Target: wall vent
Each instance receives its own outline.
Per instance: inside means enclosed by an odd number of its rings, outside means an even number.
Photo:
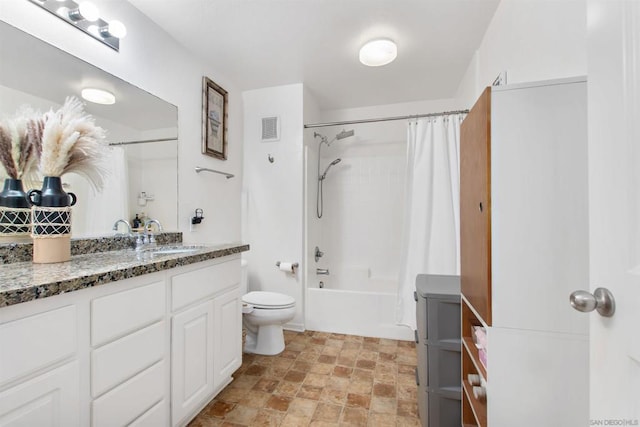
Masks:
[[[262,117],[262,133],[261,142],[271,142],[279,140],[280,128],[279,117],[275,116],[270,117]]]

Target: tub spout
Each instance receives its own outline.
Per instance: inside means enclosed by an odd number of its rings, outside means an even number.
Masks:
[[[329,269],[325,269],[317,268],[316,270],[316,274],[319,275],[328,275],[330,274]]]

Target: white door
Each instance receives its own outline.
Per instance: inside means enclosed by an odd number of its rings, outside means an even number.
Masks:
[[[590,275],[591,292],[597,287],[607,287],[615,297],[617,307],[614,316],[606,319],[595,312],[590,314],[590,425],[640,425],[640,1],[588,0],[588,93],[589,153]]]

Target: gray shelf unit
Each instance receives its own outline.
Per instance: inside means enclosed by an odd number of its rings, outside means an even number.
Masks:
[[[461,395],[462,391],[461,372],[461,347],[460,276],[419,274],[416,278],[416,291],[414,295],[417,305],[416,313],[417,323],[415,338],[418,357],[416,372],[416,381],[418,388],[418,409],[422,426],[437,427],[461,426]]]

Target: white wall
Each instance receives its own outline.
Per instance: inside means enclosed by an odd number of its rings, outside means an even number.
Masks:
[[[297,315],[286,327],[299,330],[304,328],[304,296],[303,203],[304,186],[303,175],[303,117],[304,107],[303,102],[304,90],[302,84],[289,85],[243,92],[244,108],[244,133],[245,139],[243,184],[246,201],[246,227],[243,231],[243,240],[251,245],[251,250],[243,255],[248,262],[248,289],[278,292],[292,296],[296,301]],[[273,142],[261,142],[261,118],[278,116],[280,120],[280,140]],[[277,261],[298,262],[300,266],[295,276],[281,271],[275,265]],[[268,155],[274,156],[274,163],[269,162]]]
[[[518,83],[587,75],[586,48],[586,0],[502,0],[459,86],[456,97],[465,108],[470,108],[485,87],[491,85],[499,73],[506,70],[508,83]]]
[[[159,27],[126,1],[98,0],[94,2],[100,9],[102,16],[107,19],[119,19],[124,22],[128,29],[127,37],[121,42],[120,52],[116,52],[28,1],[20,0],[1,0],[0,5],[0,19],[56,46],[133,84],[173,104],[178,107],[179,153],[179,229],[183,231],[185,242],[214,242],[237,241],[240,237],[240,193],[241,189],[243,129],[242,122],[242,99],[232,80],[216,72],[215,65],[206,64],[196,59]],[[229,138],[228,161],[221,161],[201,154],[201,100],[203,75],[207,75],[229,92]],[[228,180],[219,175],[207,173],[196,174],[193,169],[196,165],[222,170],[236,175],[236,178]],[[203,208],[205,220],[190,233],[189,222],[195,208]]]

